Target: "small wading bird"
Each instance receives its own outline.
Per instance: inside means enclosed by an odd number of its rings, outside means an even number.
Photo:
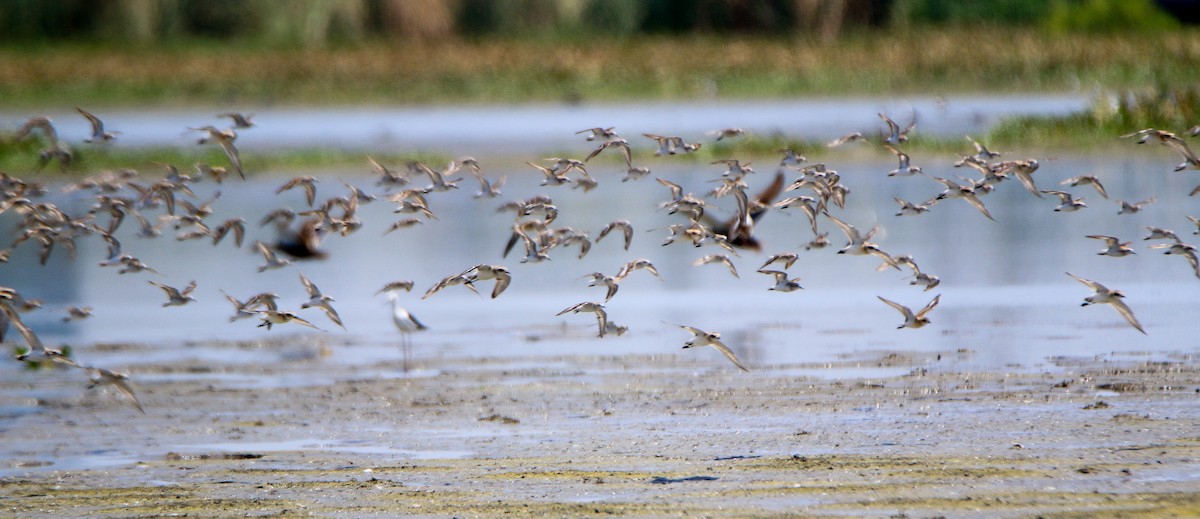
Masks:
[[[915,128],[916,122],[915,112],[911,121],[905,128],[901,129],[900,126],[889,117],[882,113],[877,113],[878,117],[888,126],[888,135],[884,140],[884,144],[897,144],[907,142],[909,138],[908,134]]]
[[[900,312],[905,317],[905,322],[898,326],[897,329],[910,328],[920,328],[932,322],[925,316],[937,306],[940,301],[940,293],[922,309],[918,312],[914,313],[910,308],[877,295],[880,300]]]
[[[159,288],[164,291],[168,298],[167,302],[163,303],[162,307],[177,306],[182,306],[190,302],[196,301],[190,294],[194,291],[197,285],[195,281],[191,281],[186,287],[181,290],[176,288],[152,281],[148,281],[148,283]]]
[[[102,368],[90,367],[86,367],[92,379],[88,387],[90,389],[101,386],[111,385],[116,388],[129,399],[134,406],[143,414],[146,414],[138,398],[128,383],[129,379],[128,375],[111,371]]]
[[[713,254],[711,255],[707,255],[698,259],[693,262],[693,266],[698,266],[715,263],[719,263],[725,265],[730,272],[735,278],[740,278],[735,267],[731,260],[727,256],[720,254]]]
[[[105,131],[103,122],[97,117],[89,112],[82,109],[76,106],[76,110],[88,120],[91,126],[91,136],[83,141],[87,143],[98,142],[108,142],[116,139],[116,135],[121,132]]]
[[[392,318],[394,324],[401,336],[401,341],[403,361],[403,368],[406,373],[410,369],[412,346],[411,334],[420,331],[426,330],[428,328],[399,303],[399,290],[411,291],[413,284],[410,280],[386,284],[378,293],[385,293],[391,304]]]
[[[293,323],[319,330],[319,328],[310,322],[298,316],[295,312],[278,310],[275,299],[278,297],[274,294],[261,294],[251,300],[265,307],[265,310],[258,310],[257,313],[261,319],[261,321],[258,327],[266,327],[269,332],[273,325]]]
[[[1130,247],[1131,242],[1121,242],[1117,237],[1102,235],[1088,235],[1087,238],[1100,240],[1104,240],[1106,244],[1106,248],[1097,254],[1115,257],[1121,257],[1137,253]]]
[[[732,350],[720,340],[720,333],[707,332],[691,326],[682,325],[671,323],[666,323],[679,327],[693,334],[693,337],[689,339],[684,343],[683,348],[686,349],[696,347],[710,346],[719,351],[735,365],[744,372],[750,371],[737,357]]]
[[[1112,290],[1099,283],[1067,272],[1067,275],[1094,290],[1094,294],[1085,298],[1081,306],[1087,306],[1093,304],[1108,304],[1118,311],[1128,322],[1132,326],[1140,332],[1146,335],[1146,333],[1128,306],[1121,300],[1126,296],[1118,290]]]
[[[588,312],[595,313],[598,324],[598,337],[604,337],[608,331],[608,325],[607,314],[603,304],[594,302],[582,302],[567,308],[559,312],[556,316],[561,316],[567,313],[575,313]]]
[[[333,298],[323,294],[317,286],[302,273],[299,277],[309,296],[309,300],[301,304],[301,309],[305,309],[315,307],[321,308],[325,313],[329,319],[344,330],[346,330],[339,315],[330,303],[334,302]]]
[[[1083,197],[1077,198],[1067,192],[1052,190],[1046,190],[1041,193],[1057,196],[1061,204],[1054,209],[1055,212],[1073,212],[1083,208],[1087,207]]]
[[[797,282],[802,278],[798,277],[789,279],[788,274],[784,271],[760,269],[756,272],[774,276],[775,285],[769,288],[770,291],[791,292],[804,288]]]

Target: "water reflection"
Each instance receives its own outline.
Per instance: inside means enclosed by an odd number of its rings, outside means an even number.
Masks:
[[[162,273],[125,275],[95,265],[106,255],[104,242],[95,236],[80,240],[75,262],[58,250],[46,266],[37,265],[35,246],[22,245],[0,272],[0,283],[45,300],[44,309],[28,314],[30,323],[50,344],[72,343],[83,361],[123,369],[139,364],[186,357],[217,362],[224,350],[205,352],[203,340],[251,340],[307,331],[256,328],[252,320],[227,323],[232,311],[219,290],[241,298],[266,290],[280,294],[282,307],[294,309],[307,298],[296,273],[303,272],[335,299],[349,332],[324,335],[337,348],[372,347],[355,356],[366,360],[393,357],[397,339],[386,299],[372,295],[387,281],[413,279],[418,287],[404,304],[432,329],[416,337],[418,354],[444,358],[552,356],[566,354],[693,354],[724,362],[715,351],[677,351],[687,335],[661,321],[687,323],[721,332],[749,365],[801,371],[839,360],[848,352],[879,351],[974,352],[965,359],[932,356],[929,364],[950,369],[1017,366],[1049,370],[1048,357],[1190,348],[1200,309],[1199,283],[1185,260],[1146,248],[1144,226],[1168,227],[1188,236],[1189,192],[1196,175],[1170,173],[1172,157],[1164,150],[1108,156],[1060,156],[1044,163],[1034,177],[1045,190],[1081,173],[1100,176],[1114,200],[1104,200],[1089,188],[1071,190],[1087,197],[1087,210],[1055,214],[1056,199],[1037,199],[1012,180],[983,198],[998,221],[990,222],[961,200],[944,201],[926,215],[897,218],[892,196],[924,201],[942,189],[928,178],[885,178],[892,161],[830,158],[852,190],[847,207],[834,213],[863,230],[877,224],[884,228],[874,241],[893,254],[909,254],[944,283],[932,292],[921,292],[897,271],[875,272],[875,257],[835,255],[844,240],[833,224],[821,222],[835,246],[822,250],[802,251],[811,234],[803,214],[769,213],[757,228],[766,249],[734,258],[741,280],[717,266],[692,267],[695,258],[721,250],[680,244],[661,247],[667,225],[681,220],[656,208],[668,193],[650,178],[621,184],[615,164],[592,166],[601,186],[588,194],[565,187],[538,187],[539,178],[526,167],[483,164],[489,176],[509,176],[503,199],[472,199],[473,187],[429,197],[438,219],[382,236],[396,216],[386,200],[362,207],[364,228],[354,235],[325,239],[331,259],[258,273],[262,259],[250,246],[174,240],[169,232],[157,241],[135,238],[131,223],[117,233],[125,249]],[[521,265],[518,254],[501,259],[512,216],[495,212],[501,201],[537,194],[551,195],[562,212],[556,225],[572,226],[595,236],[605,223],[620,218],[632,220],[637,234],[628,253],[611,236],[578,260],[575,248],[552,251],[553,261]],[[302,193],[273,194],[285,178],[271,176],[219,186],[208,182],[193,186],[201,200],[221,190],[211,222],[240,215],[252,223],[247,242],[275,239],[271,230],[252,225],[276,206],[303,207]],[[554,317],[559,310],[584,300],[603,300],[603,288],[588,288],[581,276],[592,271],[614,273],[624,261],[651,258],[666,279],[631,275],[608,306],[610,319],[631,328],[626,336],[595,339],[595,320],[588,314]],[[496,301],[453,286],[424,301],[418,295],[437,280],[481,262],[504,264],[513,272],[513,286]],[[1110,307],[1078,307],[1088,289],[1065,276],[1066,270],[1123,290],[1150,335],[1137,334]],[[707,193],[721,168],[683,159],[657,159],[650,164],[655,175],[676,180],[689,192]],[[806,289],[788,294],[768,292],[772,278],[754,272],[770,253],[800,249],[800,259],[791,271]],[[876,294],[918,308],[939,292],[943,303],[931,316],[934,324],[919,330],[895,330],[902,316],[876,300]],[[371,191],[374,181],[360,171],[319,174],[318,198],[343,194],[341,179]],[[197,280],[196,303],[180,308],[162,308],[165,297],[147,279],[178,286]],[[1110,234],[1136,243],[1137,256],[1113,258],[1096,255],[1103,245],[1086,234]],[[93,343],[134,342],[150,344],[162,354],[108,356]],[[72,214],[82,214],[91,203],[86,194],[56,192],[51,199]],[[919,160],[928,173],[950,177],[961,173],[946,156]],[[1138,200],[1157,194],[1158,201],[1135,215],[1117,215],[1116,199]],[[95,306],[94,318],[63,324],[65,306]],[[749,178],[753,189],[769,182],[772,157],[756,157],[763,171]],[[317,310],[301,314],[326,330],[338,330]],[[715,212],[729,214],[733,200],[721,199]]]

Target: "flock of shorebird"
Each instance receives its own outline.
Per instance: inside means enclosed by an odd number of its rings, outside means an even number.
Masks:
[[[130,215],[137,223],[136,238],[157,238],[172,224],[178,240],[211,240],[216,247],[228,236],[236,248],[244,245],[247,221],[236,216],[215,224],[208,221],[221,192],[201,202],[189,186],[206,179],[221,185],[232,172],[246,179],[237,146],[238,131],[255,127],[252,117],[237,113],[224,113],[231,125],[223,130],[209,124],[188,129],[201,135],[197,143],[219,145],[229,165],[194,164],[192,175],[164,163],[165,175],[152,178],[133,170],[100,171],[66,185],[65,190],[91,192],[93,203],[86,214],[70,215],[43,198],[46,186],[0,172],[0,212],[18,219],[12,248],[29,241],[41,246],[39,258],[44,265],[57,246],[74,256],[75,240],[90,235],[105,240],[108,249],[100,267],[120,267],[119,274],[158,272],[122,248],[115,234]],[[837,254],[872,255],[883,261],[879,269],[910,270],[911,284],[928,291],[942,283],[938,276],[922,271],[912,256],[889,254],[870,241],[880,228],[863,232],[829,212],[833,207],[844,208],[850,190],[836,170],[785,148],[771,182],[757,194],[748,194],[747,176],[755,172],[751,165],[733,158],[711,162],[725,167],[712,191],[699,196],[664,178],[655,179],[668,193],[660,208],[679,219],[662,245],[681,243],[721,249],[696,259],[694,266],[723,265],[733,277],[740,277],[731,256],[741,250],[762,251],[755,233],[756,222],[769,210],[804,212],[813,237],[804,250],[822,249],[832,243],[817,224],[826,221],[841,229],[848,241]],[[277,237],[273,242],[253,242],[263,259],[259,272],[285,267],[298,259],[321,259],[329,254],[321,246],[324,236],[353,234],[364,226],[357,216],[358,207],[385,198],[401,219],[390,224],[384,234],[437,218],[429,200],[460,187],[460,174],[471,174],[479,183],[478,200],[500,197],[506,178],[487,179],[477,159],[464,155],[438,170],[415,160],[396,170],[368,157],[377,179],[370,191],[344,183],[345,193],[318,202],[316,177],[298,176],[280,185],[275,194],[302,189],[306,207],[272,210],[258,225],[274,225]],[[888,177],[927,177],[944,188],[927,202],[915,203],[895,197],[899,216],[919,216],[944,200],[961,199],[992,220],[983,198],[1012,176],[1033,196],[1054,195],[1061,201],[1055,211],[1077,211],[1087,204],[1066,191],[1038,189],[1034,176],[1040,167],[1037,159],[999,160],[1001,154],[968,137],[972,149],[953,165],[979,174],[961,181],[928,175],[902,150],[916,124],[900,125],[881,113],[886,130],[871,138],[858,131],[828,143],[828,147],[875,142],[897,158],[897,168],[886,173]],[[521,245],[521,264],[549,260],[552,250],[575,246],[580,259],[609,234],[620,235],[627,252],[635,235],[632,222],[617,219],[603,226],[594,240],[583,230],[555,225],[560,209],[547,194],[506,202],[497,211],[515,214],[503,257]],[[649,167],[635,165],[632,144],[609,126],[578,131],[595,146],[583,160],[556,158],[526,163],[543,176],[540,186],[566,186],[586,192],[599,185],[586,164],[600,154],[618,154],[625,169],[621,182],[636,181],[650,174]],[[79,364],[57,349],[46,346],[22,320],[23,314],[41,307],[41,302],[0,286],[0,342],[11,324],[28,345],[17,361],[58,364],[87,370],[94,385],[113,385],[142,410],[125,374]],[[624,334],[628,329],[610,320],[604,306],[614,298],[622,281],[639,271],[662,277],[649,259],[636,259],[622,265],[613,275],[592,271],[589,286],[606,288],[603,300],[585,301],[563,309],[558,315],[589,313],[596,317],[598,337]],[[296,311],[280,309],[276,293],[259,293],[242,300],[221,291],[235,310],[229,320],[258,319],[260,328],[289,324],[319,328]],[[505,266],[481,263],[439,280],[423,294],[422,299],[459,284],[473,292],[490,280],[492,299],[500,297],[512,282],[512,273]],[[48,117],[33,117],[15,132],[14,139],[40,138],[37,169],[56,161],[65,171],[74,156]],[[402,292],[412,292],[413,280],[387,282],[375,295],[387,295],[404,350],[406,370],[412,334],[427,327],[400,304]],[[772,254],[756,271],[775,280],[768,290],[787,293],[803,288],[788,272],[800,255],[796,251]],[[1110,304],[1134,329],[1146,333],[1120,292],[1095,281],[1067,273],[1094,292],[1082,304]],[[1144,143],[1154,139],[1181,154],[1184,160],[1175,170],[1200,169],[1200,161],[1183,139],[1168,131],[1145,129],[1122,136]],[[1149,227],[1145,240],[1163,240],[1152,247],[1185,257],[1200,279],[1196,248],[1168,229]],[[712,346],[743,371],[749,370],[718,334],[687,325],[668,323],[692,334],[683,348]],[[329,297],[302,273],[298,276],[309,297],[299,309],[319,309],[332,324],[345,328]],[[704,145],[678,137],[646,133],[643,137],[654,144],[654,156],[684,155],[697,151]],[[922,328],[942,298],[938,294],[918,311],[879,296],[905,318],[898,328]],[[165,307],[192,303],[195,281],[181,288],[147,280],[166,295]],[[78,108],[94,129],[84,142],[102,146],[118,137],[97,116]],[[1111,235],[1088,235],[1106,243],[1101,255],[1120,257],[1135,253],[1129,243]],[[1096,176],[1080,176],[1060,182],[1071,187],[1090,186],[1107,199],[1107,191]],[[715,219],[710,208],[731,197],[732,217]],[[92,308],[70,307],[63,322],[91,317]],[[710,132],[716,140],[739,138],[745,133],[737,127]],[[1135,213],[1154,198],[1136,203],[1121,202],[1120,214]],[[0,260],[7,261],[11,249],[0,250]],[[1189,217],[1197,229],[1200,235],[1200,220]],[[798,194],[776,201],[783,193]]]

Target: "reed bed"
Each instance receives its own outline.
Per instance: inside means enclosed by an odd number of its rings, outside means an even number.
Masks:
[[[997,28],[863,32],[825,44],[805,37],[656,36],[608,41],[454,40],[431,42],[377,41],[335,48],[286,48],[205,42],[140,47],[59,44],[29,48],[0,48],[0,95],[10,108],[69,105],[162,107],[174,105],[385,104],[567,102],[649,99],[764,98],[808,95],[927,94],[964,92],[1113,91],[1157,85],[1187,84],[1200,63],[1200,31],[1186,30],[1154,34],[1074,34],[1059,36]]]

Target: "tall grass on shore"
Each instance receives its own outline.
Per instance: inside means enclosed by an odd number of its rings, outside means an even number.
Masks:
[[[1200,123],[1200,87],[1160,87],[1147,89],[1125,90],[1118,94],[1101,94],[1096,96],[1091,109],[1086,112],[1058,117],[1016,117],[1002,120],[986,135],[978,136],[996,148],[1047,150],[1090,150],[1112,145],[1118,136],[1145,128],[1156,128],[1181,133]],[[167,148],[130,148],[78,145],[73,160],[64,170],[52,163],[43,170],[44,175],[91,173],[106,169],[136,168],[145,171],[161,168],[163,164],[172,164],[187,170],[194,163],[226,164],[228,159],[215,147]],[[337,168],[365,172],[369,171],[365,152],[316,147],[305,149],[292,149],[244,154],[243,159],[250,172],[272,172]],[[702,164],[716,158],[773,156],[782,148],[790,148],[817,161],[829,151],[823,142],[780,133],[752,135],[706,146],[692,158]],[[16,173],[35,171],[40,143],[37,139],[14,140],[11,133],[0,132],[0,171]],[[918,133],[906,144],[906,149],[923,153],[956,153],[969,151],[961,137],[933,138]],[[419,160],[434,163],[445,163],[449,157],[416,153],[404,154],[371,153],[385,163],[401,163],[408,160]],[[649,156],[650,150],[640,149],[634,153]]]
[[[1200,123],[1200,87],[1190,86],[1164,86],[1126,90],[1094,96],[1091,109],[1086,112],[1062,117],[1018,117],[1002,121],[988,136],[998,142],[1036,143],[1043,147],[1091,148],[1111,143],[1115,137],[1146,128],[1155,128],[1180,134]]]
[[[0,95],[7,108],[75,105],[156,107],[187,104],[230,106],[290,104],[394,104],[593,101],[640,99],[766,98],[808,95],[931,94],[966,92],[1091,91],[1128,89],[1157,84],[1188,84],[1200,66],[1200,31],[1188,30],[1148,34],[1075,34],[1058,36],[999,29],[930,29],[917,32],[874,32],[854,34],[826,44],[807,39],[753,37],[657,36],[601,43],[491,39],[400,42],[374,40],[337,48],[280,49],[211,42],[195,42],[133,48],[80,44],[0,48]]]

